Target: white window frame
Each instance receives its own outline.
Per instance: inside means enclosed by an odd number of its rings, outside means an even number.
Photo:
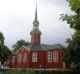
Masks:
[[[23,62],[27,62],[27,53],[24,53],[23,56]]]
[[[37,52],[33,52],[32,55],[32,62],[37,62]]]
[[[53,51],[53,62],[58,62],[58,51]]]
[[[18,54],[18,63],[21,63],[22,59],[22,54]]]
[[[12,64],[16,63],[15,62],[15,56],[13,56],[12,59]]]
[[[52,62],[52,52],[48,52],[48,62]]]

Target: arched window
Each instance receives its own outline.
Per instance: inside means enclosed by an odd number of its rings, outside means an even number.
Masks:
[[[58,53],[59,52],[55,51],[53,53],[53,62],[58,62]]]
[[[38,53],[34,52],[32,54],[32,62],[37,62],[37,54]]]
[[[48,52],[48,62],[52,62],[52,52]]]
[[[15,62],[15,56],[13,56],[12,59],[12,64],[16,63]]]
[[[27,53],[24,53],[23,56],[23,62],[27,62]]]
[[[19,54],[18,57],[18,63],[21,63],[22,58],[22,54]]]

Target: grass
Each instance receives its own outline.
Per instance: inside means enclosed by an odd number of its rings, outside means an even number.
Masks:
[[[5,70],[0,70],[5,74],[35,74],[35,72],[31,70],[21,69],[3,69]]]
[[[2,74],[80,74],[80,72],[70,70],[60,69],[55,70],[45,71],[41,70],[43,71],[38,70],[34,71],[35,70],[22,69],[5,69],[7,70],[3,69],[5,70],[0,70],[4,73]]]

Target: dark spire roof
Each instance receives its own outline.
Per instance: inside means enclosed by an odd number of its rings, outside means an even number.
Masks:
[[[37,1],[36,3],[36,8],[35,13],[35,17],[34,21],[38,21],[37,10]]]

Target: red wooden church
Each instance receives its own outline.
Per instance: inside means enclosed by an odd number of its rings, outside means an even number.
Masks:
[[[62,55],[64,47],[63,46],[59,44],[51,45],[40,44],[41,40],[41,31],[39,29],[39,22],[37,16],[37,6],[36,4],[35,18],[33,22],[33,30],[30,32],[31,36],[31,43],[27,46],[23,46],[16,51],[11,57],[10,63],[10,67],[15,68],[30,68],[35,69],[40,68],[49,69],[58,68],[62,68],[63,66]]]

